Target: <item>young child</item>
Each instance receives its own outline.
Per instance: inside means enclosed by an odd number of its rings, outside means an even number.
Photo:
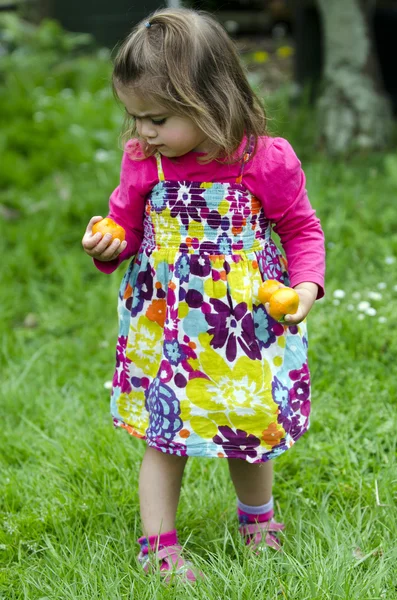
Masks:
[[[288,449],[309,427],[310,383],[307,359],[307,339],[305,319],[316,299],[324,294],[324,243],[322,230],[307,197],[301,164],[285,139],[267,137],[264,110],[248,83],[234,46],[221,26],[209,15],[186,9],[162,9],[137,26],[119,49],[114,65],[113,86],[132,123],[122,161],[120,184],[110,197],[110,217],[126,230],[126,240],[121,243],[91,232],[94,223],[102,217],[90,219],[82,244],[101,272],[112,273],[125,259],[132,259],[120,286],[119,303],[120,330],[111,401],[114,424],[148,443],[140,471],[139,488],[143,534],[139,559],[146,571],[156,565],[168,577],[171,570],[192,581],[196,577],[178,542],[175,520],[183,473],[188,456],[226,458],[236,493],[241,535],[256,553],[267,546],[281,549],[277,532],[284,527],[273,519],[272,460]],[[300,298],[298,313],[286,316],[286,325],[272,319],[258,297],[258,286],[269,278],[294,287]],[[271,238],[272,225],[281,239],[286,260]]]

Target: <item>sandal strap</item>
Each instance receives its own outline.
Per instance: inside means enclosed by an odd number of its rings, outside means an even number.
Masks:
[[[240,525],[240,531],[243,536],[255,534],[265,532],[275,532],[283,530],[286,526],[282,523],[278,523],[274,521],[266,521],[264,522],[258,522]]]
[[[178,570],[184,568],[186,564],[185,560],[181,556],[182,550],[183,550],[181,545],[177,544],[178,545],[166,546],[157,552],[157,559],[165,561],[169,568]]]
[[[195,573],[192,563],[181,556],[183,549],[181,545],[177,544],[178,545],[166,546],[157,552],[157,557],[161,562],[160,570],[167,583],[172,579],[172,574],[181,575],[188,581],[192,582],[196,581],[197,576],[202,576],[202,572]]]

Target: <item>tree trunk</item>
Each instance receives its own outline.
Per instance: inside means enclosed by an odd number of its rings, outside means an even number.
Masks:
[[[392,118],[390,104],[382,89],[377,60],[371,38],[366,0],[317,0],[323,24],[325,56],[324,75],[324,87],[318,103],[320,122],[321,141],[330,153],[337,154],[359,149],[380,149],[386,147],[392,127]]]

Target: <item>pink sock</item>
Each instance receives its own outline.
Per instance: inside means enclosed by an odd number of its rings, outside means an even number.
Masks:
[[[144,554],[148,554],[149,548],[153,551],[159,550],[164,547],[178,544],[177,532],[175,528],[174,530],[157,535],[151,536],[147,538],[144,536],[138,539],[138,543],[140,544],[142,553]]]
[[[273,506],[273,496],[267,503],[259,506],[253,506],[247,505],[243,503],[238,499],[237,506],[237,511],[239,522],[243,524],[259,522],[264,522],[268,521],[273,517],[274,513]]]
[[[263,522],[269,521],[274,515],[274,510],[272,509],[267,512],[258,514],[253,514],[247,513],[238,508],[237,510],[239,522],[244,524],[248,523]]]

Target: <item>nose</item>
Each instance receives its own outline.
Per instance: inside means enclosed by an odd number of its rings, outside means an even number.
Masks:
[[[150,120],[142,119],[141,119],[139,124],[137,124],[138,132],[140,136],[146,139],[149,139],[154,138],[158,135]]]

